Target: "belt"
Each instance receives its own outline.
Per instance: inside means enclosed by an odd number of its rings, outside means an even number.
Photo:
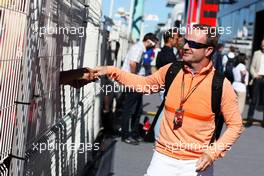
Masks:
[[[204,121],[209,121],[213,120],[210,118],[213,116],[203,116],[196,114],[195,114],[188,112],[184,111],[184,116],[188,116],[188,117]],[[170,112],[173,113],[177,112],[176,111],[176,109],[165,105],[165,109]]]

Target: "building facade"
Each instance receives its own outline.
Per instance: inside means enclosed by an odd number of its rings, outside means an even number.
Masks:
[[[0,25],[1,29],[0,36],[0,175],[6,176],[57,175],[69,176],[80,175],[87,163],[93,161],[92,152],[99,147],[95,140],[100,130],[100,108],[99,83],[92,83],[80,89],[76,89],[66,86],[59,85],[59,77],[60,71],[86,67],[94,67],[100,64],[101,47],[99,42],[104,38],[100,29],[102,12],[102,0],[0,0]]]
[[[228,46],[232,45],[239,49],[241,52],[245,53],[250,56],[254,51],[259,49],[261,40],[264,38],[264,0],[240,0],[235,3],[231,4],[222,4],[217,15],[218,25],[225,27],[231,27],[232,33],[227,35],[221,35],[221,41]]]
[[[212,26],[216,26],[217,24],[217,13],[219,8],[219,4],[217,0],[186,0],[185,3],[185,11],[186,23],[187,25],[191,25],[197,23],[204,24]]]

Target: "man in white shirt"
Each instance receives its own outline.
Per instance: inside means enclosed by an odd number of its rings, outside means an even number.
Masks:
[[[132,90],[133,88],[131,89],[126,89],[124,93],[123,94],[124,97],[123,104],[121,119],[121,140],[126,143],[136,145],[140,144],[139,143],[142,139],[140,138],[138,130],[140,117],[142,112],[142,99],[143,95],[142,93],[138,93]],[[158,40],[154,34],[153,33],[149,33],[144,36],[143,40],[138,42],[131,47],[128,52],[124,60],[124,62],[122,68],[124,71],[136,74],[140,74],[140,70],[142,66],[143,58],[143,53],[147,50],[151,48],[154,48]],[[131,132],[129,131],[129,127],[131,127]],[[131,118],[131,123],[130,121]]]
[[[233,71],[234,83],[233,81],[232,85],[237,95],[238,100],[239,108],[241,114],[243,113],[246,97],[247,88],[248,82],[249,74],[246,67],[245,63],[247,58],[245,54],[244,53],[240,53],[236,56],[235,60],[235,64],[234,67],[232,71]]]
[[[222,61],[223,69],[224,73],[226,69],[226,65],[229,59],[234,59],[235,57],[235,50],[234,46],[230,46],[229,48],[229,52],[225,55],[224,54]]]
[[[252,125],[254,112],[258,101],[260,104],[264,102],[264,91],[263,93],[264,89],[264,38],[261,43],[261,50],[255,51],[253,57],[252,62],[250,68],[250,72],[253,78],[253,86],[252,101],[250,102],[247,119],[247,124],[246,122],[245,127],[249,127]],[[261,124],[261,125],[264,129],[264,112],[263,113],[263,120]],[[264,110],[263,108],[262,111],[264,111]]]

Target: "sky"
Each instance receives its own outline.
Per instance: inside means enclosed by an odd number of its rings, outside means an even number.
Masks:
[[[167,19],[168,15],[172,10],[172,8],[170,8],[166,7],[166,4],[167,0],[145,0],[144,13],[146,15],[157,15],[159,19],[159,21],[145,21],[145,26],[144,31],[145,33],[149,32],[153,32],[157,29],[156,28],[157,23],[165,23]],[[119,17],[115,16],[119,8],[123,7],[125,10],[129,12],[130,6],[130,0],[114,0],[113,17],[113,19],[119,19]],[[103,15],[104,15],[108,16],[109,14],[110,4],[111,0],[103,0]]]

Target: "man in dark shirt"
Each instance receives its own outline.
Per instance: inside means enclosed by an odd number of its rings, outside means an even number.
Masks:
[[[223,64],[222,60],[223,58],[223,54],[222,54],[224,49],[224,45],[220,43],[219,43],[216,48],[216,51],[213,57],[213,60],[215,69],[222,73],[223,73]]]
[[[170,29],[164,33],[163,36],[165,44],[164,46],[158,54],[157,57],[156,61],[156,65],[157,69],[158,69],[169,63],[171,63],[177,61],[177,57],[174,53],[173,51],[173,47],[178,47],[178,40],[181,36],[180,35],[176,29]]]

